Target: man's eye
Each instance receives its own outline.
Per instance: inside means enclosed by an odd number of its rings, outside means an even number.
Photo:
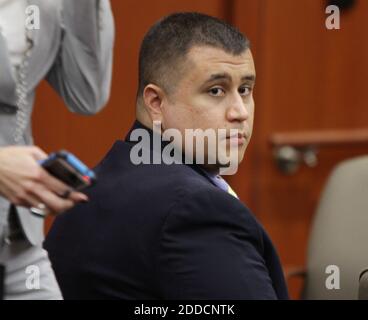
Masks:
[[[223,96],[225,92],[223,92],[225,91],[221,88],[215,87],[217,88],[213,88],[209,90],[209,93],[213,96],[220,97],[218,96]]]
[[[251,90],[251,88],[247,87],[242,87],[239,89],[239,93],[243,96],[246,96],[250,94]]]

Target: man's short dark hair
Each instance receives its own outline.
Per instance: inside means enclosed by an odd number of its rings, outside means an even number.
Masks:
[[[170,77],[180,69],[180,62],[184,61],[187,54],[192,47],[197,46],[209,46],[221,49],[230,54],[239,55],[245,52],[249,47],[249,41],[238,29],[219,19],[204,14],[196,13],[175,13],[164,18],[155,24],[148,32],[144,38],[141,46],[139,60],[139,80],[138,97],[142,96],[145,87],[149,84],[155,84],[167,90],[172,84],[173,80],[178,78]]]

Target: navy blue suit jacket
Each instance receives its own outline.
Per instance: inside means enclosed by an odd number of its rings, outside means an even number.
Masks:
[[[251,212],[239,200],[215,186],[197,166],[180,164],[170,165],[133,165],[130,159],[130,151],[134,143],[128,140],[117,142],[96,169],[100,181],[88,191],[91,202],[79,205],[56,219],[48,235],[45,244],[65,299],[261,299],[287,299],[288,295],[279,258],[267,234]],[[144,128],[140,123],[136,122],[133,128]]]

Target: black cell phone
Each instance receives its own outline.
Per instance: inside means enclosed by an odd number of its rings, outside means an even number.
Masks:
[[[96,174],[75,156],[69,152],[63,150],[61,151],[50,154],[48,158],[40,162],[40,165],[49,173],[69,186],[75,190],[80,191],[94,184],[97,180]]]

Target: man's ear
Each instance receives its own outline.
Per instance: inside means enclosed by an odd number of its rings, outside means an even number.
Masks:
[[[163,117],[162,112],[163,104],[163,100],[165,96],[165,94],[163,90],[159,87],[153,84],[150,84],[145,87],[143,94],[144,107],[149,115],[150,115],[152,121],[161,121],[162,123]]]

